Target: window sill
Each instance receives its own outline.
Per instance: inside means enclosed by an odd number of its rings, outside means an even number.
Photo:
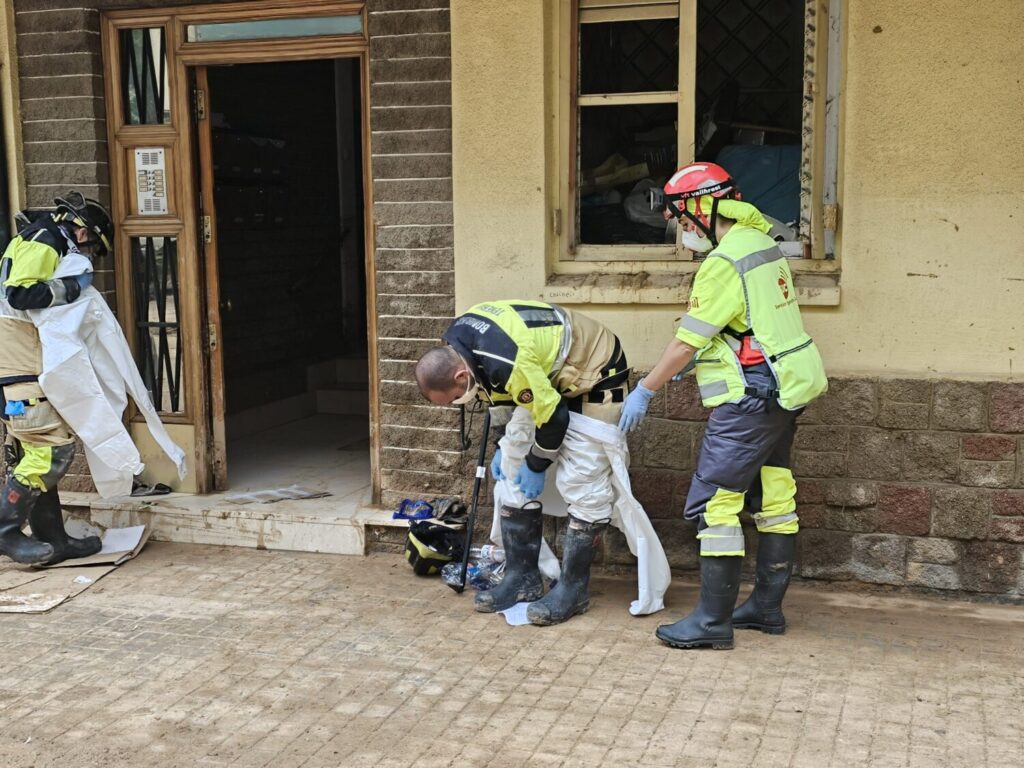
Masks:
[[[684,304],[688,299],[693,275],[638,272],[626,274],[604,273],[574,274],[550,274],[541,293],[541,299],[548,302],[566,304]],[[799,304],[803,306],[839,306],[841,273],[804,273],[793,270]]]

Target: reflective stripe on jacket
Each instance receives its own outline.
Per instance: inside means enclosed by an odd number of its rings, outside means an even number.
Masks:
[[[551,304],[534,301],[493,301],[475,305],[456,319],[444,334],[443,340],[474,366],[474,376],[495,402],[513,402],[527,409],[539,428],[549,420],[564,396],[571,399],[588,393],[605,380],[623,374],[624,356],[615,335],[602,325],[588,317]]]
[[[775,376],[779,389],[776,397],[782,407],[792,410],[802,408],[827,390],[827,378],[818,349],[804,329],[792,276],[787,260],[769,236],[752,227],[734,225],[707,259],[728,262],[738,276],[737,290],[742,291],[743,323],[753,334]],[[741,343],[735,331],[726,326],[717,327],[689,314],[681,320],[679,338],[688,342],[693,337],[710,339],[697,353],[695,369],[699,388],[704,405],[710,407],[739,400],[747,394],[747,384],[738,357]]]

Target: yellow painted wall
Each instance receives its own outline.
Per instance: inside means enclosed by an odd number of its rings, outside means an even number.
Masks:
[[[197,440],[195,427],[188,424],[165,424],[165,428],[173,441],[185,450],[187,473],[183,480],[179,480],[176,467],[155,442],[144,423],[140,422],[130,422],[129,429],[131,436],[139,450],[141,458],[146,467],[141,476],[142,481],[146,483],[166,483],[176,492],[197,493],[199,480],[195,464],[195,452],[189,449]]]
[[[896,3],[886,0],[857,0],[846,5],[841,200],[842,303],[836,308],[805,308],[806,325],[821,346],[830,373],[972,378],[1024,378],[1024,66],[1024,0],[993,0],[983,3],[942,0]],[[553,0],[451,0],[456,293],[458,311],[487,298],[539,298],[553,251],[548,216],[556,198],[546,164],[554,156],[557,60]],[[622,337],[634,365],[650,366],[669,337],[679,306],[585,305],[578,307],[608,324]]]

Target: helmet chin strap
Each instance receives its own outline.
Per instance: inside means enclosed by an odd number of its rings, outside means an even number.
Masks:
[[[699,217],[694,214],[690,213],[685,204],[681,209],[674,205],[673,200],[668,203],[670,210],[678,216],[684,216],[696,226],[699,230],[705,234],[716,248],[718,244],[718,240],[715,233],[717,220],[719,198],[712,198],[712,207],[708,225],[704,224]]]
[[[717,221],[719,198],[712,198],[712,210],[709,222],[709,228],[707,235],[716,248],[719,244],[716,236],[717,226]]]

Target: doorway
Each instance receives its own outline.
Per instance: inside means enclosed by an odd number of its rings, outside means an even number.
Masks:
[[[235,492],[266,490],[295,484],[329,491],[334,498],[362,504],[372,500],[363,183],[361,77],[359,58],[347,58],[195,67],[203,119],[197,121],[204,227],[210,227],[204,251],[210,360],[208,385],[213,401],[214,489]]]

